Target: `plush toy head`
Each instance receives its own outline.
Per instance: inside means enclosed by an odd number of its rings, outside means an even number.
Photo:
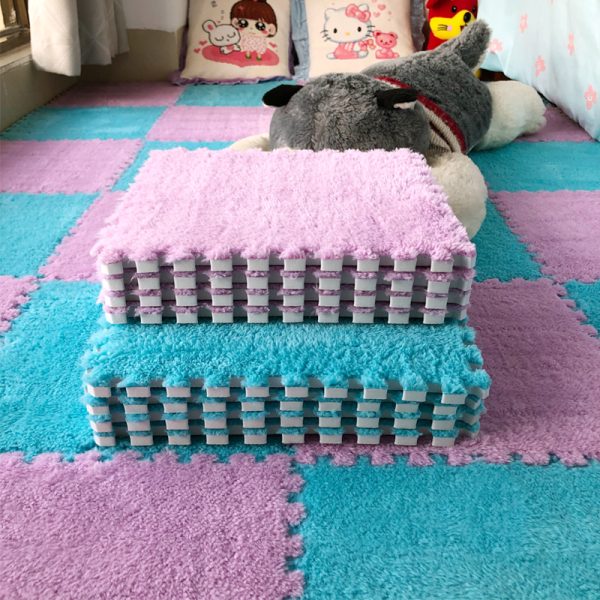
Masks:
[[[479,20],[466,27],[461,35],[446,42],[431,52],[420,52],[404,59],[379,62],[362,72],[372,77],[387,78],[419,91],[419,100],[427,111],[433,132],[432,143],[444,150],[468,152],[482,139],[489,127],[492,111],[491,97],[488,87],[474,75],[474,71],[479,67],[485,56],[489,42],[490,30],[485,22]]]
[[[428,13],[429,30],[427,38],[426,49],[431,50],[437,47],[446,40],[451,39],[459,35],[465,27],[477,18],[478,4],[477,0],[428,0],[426,6]]]
[[[378,63],[360,74],[330,74],[311,80],[304,86],[280,86],[267,93],[262,100],[268,105],[278,107],[271,120],[270,136],[272,148],[358,150],[409,148],[424,154],[430,151],[431,144],[445,150],[467,151],[480,141],[488,129],[491,117],[491,99],[488,88],[472,74],[488,48],[489,28],[481,20],[467,28],[463,34],[432,52],[421,52],[406,58]]]
[[[409,147],[424,153],[429,145],[429,127],[423,108],[416,103],[417,93],[410,89],[398,89],[364,75],[329,74],[317,78],[302,86],[283,85],[268,92],[262,100],[268,105],[280,107],[275,111],[271,122],[270,135],[272,148],[284,147],[316,150],[331,149],[344,150],[352,148],[365,151],[376,148],[391,150],[402,147]]]

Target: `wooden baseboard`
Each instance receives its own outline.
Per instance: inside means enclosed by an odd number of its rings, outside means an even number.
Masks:
[[[121,54],[115,57],[111,65],[103,66],[88,65],[82,68],[82,81],[91,82],[146,81],[156,81],[167,80],[179,67],[179,60],[184,27],[175,32],[169,32],[153,30],[128,30],[129,52]]]

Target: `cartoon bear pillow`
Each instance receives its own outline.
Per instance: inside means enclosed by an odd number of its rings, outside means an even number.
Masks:
[[[308,57],[301,56],[301,74],[314,77],[331,72],[358,72],[378,61],[387,60],[409,55],[414,52],[411,28],[411,0],[295,0],[293,21],[295,30],[293,36],[295,41],[300,37],[295,26],[304,20],[308,39]],[[303,58],[308,58],[309,66],[308,73],[302,71]],[[299,56],[302,54],[302,44],[297,44]]]
[[[290,0],[190,0],[189,17],[188,46],[185,67],[178,82],[251,82],[291,76],[290,69]]]

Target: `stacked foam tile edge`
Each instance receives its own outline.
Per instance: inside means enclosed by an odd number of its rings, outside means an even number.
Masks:
[[[443,191],[434,181],[424,158],[407,150],[360,152],[213,152],[205,149],[154,151],[103,230],[94,249],[102,283],[101,299],[107,320],[116,325],[138,320],[144,324],[159,324],[171,320],[187,324],[202,322],[231,323],[237,317],[252,323],[267,323],[272,316],[286,323],[301,323],[306,316],[316,316],[321,324],[350,319],[355,323],[372,323],[381,320],[391,324],[406,324],[413,318],[428,324],[440,324],[449,318],[466,319],[475,264],[475,248],[448,205]]]
[[[359,444],[378,444],[384,436],[393,436],[395,444],[414,445],[421,437],[435,446],[452,446],[460,436],[476,436],[490,383],[471,329],[453,322],[432,328],[410,323],[401,332],[384,324],[368,325],[341,324],[335,327],[305,323],[291,328],[282,323],[270,323],[258,328],[244,323],[228,328],[207,323],[183,328],[171,323],[155,329],[136,324],[125,327],[104,326],[90,339],[90,347],[83,358],[85,390],[84,399],[95,441],[99,446],[112,446],[122,439],[136,446],[151,445],[164,440],[176,445],[188,445],[194,440],[223,445],[241,436],[246,444],[262,444],[275,437],[285,444],[304,442],[308,436],[317,436],[321,443],[341,443],[347,434],[355,435]]]

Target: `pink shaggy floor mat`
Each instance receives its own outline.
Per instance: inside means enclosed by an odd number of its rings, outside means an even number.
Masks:
[[[567,141],[576,142],[590,141],[592,139],[586,131],[573,121],[558,108],[554,106],[548,106],[546,110],[545,117],[547,121],[546,126],[536,133],[531,135],[524,136],[518,141],[529,142]]]
[[[215,107],[175,106],[166,110],[147,135],[149,140],[164,141],[195,141],[202,140],[207,142],[220,141],[235,141],[244,137],[269,131],[270,122],[273,109],[266,107]]]
[[[40,272],[49,279],[55,279],[69,281],[85,280],[98,281],[95,259],[90,254],[92,247],[95,243],[99,232],[103,227],[105,219],[112,214],[122,196],[121,192],[105,192],[101,197],[97,199],[81,217],[75,226],[56,248],[53,255],[49,258],[47,264],[40,268]]]
[[[71,194],[82,193],[87,194],[94,193],[112,186],[121,174],[123,170],[134,158],[143,143],[139,140],[62,140],[58,141],[0,141],[0,161],[2,165],[2,176],[0,180],[0,192],[27,193],[58,193]]]
[[[224,258],[236,253],[246,257],[268,257],[271,252],[291,259],[311,255],[330,258],[342,257],[346,254],[365,259],[386,255],[401,259],[411,259],[420,254],[447,261],[454,255],[474,255],[474,249],[463,228],[448,207],[445,195],[433,179],[423,158],[406,150],[340,153],[335,151],[311,152],[228,152],[200,149],[191,151],[181,148],[160,152],[152,152],[132,187],[110,219],[107,228],[101,232],[96,252],[105,264],[126,258],[152,261],[159,253],[177,261],[194,255],[212,258]],[[240,174],[232,181],[231,173]]]
[[[29,300],[28,294],[37,288],[37,279],[32,276],[18,278],[10,276],[0,275],[0,332],[6,332],[10,327],[10,321],[17,317],[20,313],[20,306]]]
[[[114,83],[78,85],[60,96],[50,104],[55,107],[87,107],[108,106],[112,107],[131,106],[169,106],[175,104],[184,89],[165,82],[127,82],[125,83]]]

